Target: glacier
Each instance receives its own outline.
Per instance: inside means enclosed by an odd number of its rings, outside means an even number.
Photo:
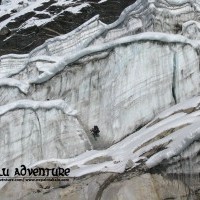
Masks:
[[[200,112],[200,61],[199,57],[200,43],[199,37],[200,24],[200,3],[196,0],[138,0],[123,10],[117,21],[109,24],[102,22],[98,14],[69,33],[46,40],[43,44],[24,54],[8,54],[0,56],[0,106],[1,160],[0,167],[12,168],[24,164],[31,167],[57,166],[70,168],[70,185],[65,186],[58,182],[56,186],[51,183],[21,183],[10,193],[15,183],[2,183],[0,193],[3,198],[12,199],[14,194],[19,199],[45,199],[46,192],[49,199],[116,199],[114,194],[118,187],[122,188],[120,194],[122,199],[132,199],[131,186],[136,189],[135,199],[163,199],[198,198],[198,191],[200,187],[198,183],[199,166]],[[146,177],[147,181],[146,186],[154,194],[156,190],[162,198],[140,196],[136,185],[127,180],[136,180],[140,183],[140,177]],[[181,188],[179,195],[172,191],[172,196],[160,190],[159,183],[173,191],[171,187],[173,180],[177,188]],[[89,130],[95,125],[99,126],[100,136],[96,141]],[[98,185],[94,190],[88,189],[87,182],[93,182]],[[34,8],[28,7],[11,17],[15,19],[21,13]],[[0,25],[3,29],[9,19],[6,19]],[[59,190],[63,186],[68,197]],[[81,196],[73,196],[70,191],[74,191]],[[39,0],[34,5],[47,1]],[[99,4],[105,3],[101,0]],[[3,6],[7,7],[4,1]]]

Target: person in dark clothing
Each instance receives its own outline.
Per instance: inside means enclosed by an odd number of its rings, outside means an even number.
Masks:
[[[93,128],[90,130],[93,135],[96,141],[96,138],[100,136],[100,134],[99,136],[100,131],[98,127],[98,126],[95,125],[94,128]]]

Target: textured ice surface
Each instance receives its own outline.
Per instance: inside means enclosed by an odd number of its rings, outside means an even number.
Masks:
[[[22,95],[17,91],[6,94],[2,93],[2,100],[1,105],[10,102],[24,98],[42,101],[49,99],[63,99],[74,109],[78,111],[78,116],[82,123],[88,135],[90,135],[89,130],[94,124],[98,124],[102,133],[99,141],[94,143],[94,146],[100,148],[108,146],[130,134],[153,118],[155,114],[166,108],[176,103],[192,97],[199,94],[199,58],[198,54],[199,46],[199,41],[187,37],[180,34],[165,33],[161,33],[168,25],[171,31],[174,25],[174,21],[169,20],[165,22],[159,32],[150,32],[153,25],[157,24],[156,18],[152,17],[155,22],[148,25],[140,16],[149,17],[156,9],[158,13],[156,16],[161,18],[160,9],[166,9],[170,12],[177,11],[174,13],[163,15],[165,18],[169,15],[177,16],[177,21],[184,20],[185,27],[194,18],[192,10],[184,11],[191,8],[184,2],[177,2],[177,7],[173,4],[173,8],[167,8],[159,1],[143,1],[141,0],[125,9],[117,21],[108,25],[99,22],[98,15],[82,25],[70,33],[49,40],[28,54],[24,55],[9,55],[1,57],[1,61],[0,65],[1,69],[0,76],[6,78],[11,77],[17,81],[26,82],[30,86],[26,96]],[[133,30],[137,30],[143,26],[145,33],[136,34]],[[188,13],[186,19],[179,19],[179,13]],[[198,3],[192,2],[194,6],[198,7]],[[11,87],[8,91],[13,91]],[[198,15],[197,11],[194,15]],[[180,8],[180,3],[183,4]]]
[[[0,123],[2,162],[2,167],[16,166],[22,163],[34,166],[38,163],[55,162],[62,166],[69,167],[78,166],[79,168],[71,172],[70,176],[79,176],[94,172],[125,172],[127,161],[132,160],[135,166],[145,163],[146,167],[151,168],[182,155],[186,156],[191,144],[199,139],[199,97],[191,98],[200,94],[199,47],[198,33],[199,29],[199,17],[200,7],[198,1],[169,1],[162,0],[152,1],[140,0],[124,10],[117,21],[108,25],[101,22],[98,16],[96,16],[68,34],[53,38],[49,40],[26,55],[9,54],[0,58]],[[96,124],[100,129],[100,137],[95,141],[89,130]],[[100,157],[111,157],[112,160],[94,164],[86,164]],[[197,152],[196,147],[190,153]],[[166,109],[166,111],[158,115],[157,114]],[[86,151],[92,149],[102,149],[98,150]],[[187,99],[187,103],[181,103]]]
[[[163,115],[166,111],[155,117],[155,119],[140,130],[118,143],[105,150],[97,151],[89,151],[74,158],[65,160],[59,159],[44,160],[35,164],[40,165],[49,162],[59,163],[59,165],[67,167],[78,166],[79,168],[71,171],[70,176],[75,177],[95,172],[117,172],[122,173],[125,169],[126,165],[129,160],[132,160],[134,164],[133,164],[132,168],[137,166],[144,162],[149,169],[157,165],[162,163],[163,160],[167,161],[173,157],[179,155],[183,152],[187,152],[187,148],[197,140],[200,138],[200,112],[199,108],[200,102],[200,96],[179,104],[169,109],[169,112],[174,111],[171,115],[162,120],[158,117]],[[112,157],[112,160],[93,165],[87,164],[91,161],[102,157]],[[191,109],[191,114],[183,111],[187,109]],[[194,147],[192,151],[189,149],[191,155],[193,151],[196,154]],[[152,123],[157,120],[161,120],[156,123]],[[176,112],[178,114],[172,114]]]

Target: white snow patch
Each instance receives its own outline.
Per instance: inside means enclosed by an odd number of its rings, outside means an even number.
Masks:
[[[98,2],[100,4],[106,2],[108,0],[102,0]]]
[[[80,13],[80,12],[82,8],[90,6],[90,4],[86,3],[84,3],[77,6],[73,7],[66,8],[68,9],[65,10],[74,14]]]
[[[35,11],[34,9],[43,5],[43,3],[50,1],[48,0],[37,0],[33,1],[27,0],[16,0],[14,1],[3,1],[3,3],[0,7],[0,17],[4,15],[8,14],[12,15],[7,19],[5,20],[0,23],[0,30],[4,27],[9,23],[13,21],[17,18],[27,13],[32,12],[43,14],[47,14],[47,12],[43,11]],[[88,3],[83,3],[77,6],[70,6],[63,11],[56,15],[51,15],[49,18],[45,19],[38,19],[34,17],[31,18],[19,27],[21,28],[27,28],[35,25],[40,26],[45,24],[53,20],[60,14],[65,11],[68,11],[74,14],[80,13],[81,9],[91,5]],[[66,6],[75,4],[75,5],[79,2],[78,1],[68,0],[69,1],[64,0],[60,0],[56,2],[51,5],[58,6]],[[13,14],[12,12],[13,10],[17,11]]]

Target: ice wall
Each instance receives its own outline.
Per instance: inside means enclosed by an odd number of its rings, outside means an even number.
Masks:
[[[116,47],[100,59],[93,60],[98,54],[79,60],[82,63],[72,64],[63,71],[46,82],[30,88],[26,95],[22,94],[24,98],[30,98],[36,100],[57,99],[62,98],[74,109],[78,111],[78,116],[81,120],[95,148],[99,148],[106,147],[120,140],[133,132],[142,125],[146,124],[152,118],[159,112],[172,105],[199,94],[199,57],[196,49],[188,44],[156,42],[146,40],[142,42],[134,42],[130,44],[126,44]],[[96,123],[101,131],[101,136],[98,141],[94,141],[89,131]],[[39,73],[27,70],[13,77],[17,79],[21,78],[26,80],[30,76],[35,78]],[[16,92],[9,95],[3,94],[2,104],[14,101],[11,99],[19,99],[19,92]]]
[[[10,159],[9,155],[3,158],[5,163],[12,164],[12,159],[19,163],[21,158],[26,163],[31,164],[48,156],[46,152],[50,152],[51,157],[57,158],[70,157],[90,149],[102,149],[116,143],[143,126],[153,119],[157,113],[175,104],[199,94],[199,44],[198,35],[194,37],[193,30],[198,31],[198,24],[200,7],[198,1],[152,1],[140,0],[124,10],[117,21],[108,25],[101,22],[97,16],[93,18],[72,32],[49,40],[28,54],[24,55],[8,55],[0,57],[0,104],[1,114],[0,119],[3,123],[0,133],[6,137],[13,139],[4,139],[8,144],[6,152],[11,153],[15,148],[17,155]],[[47,103],[59,98],[73,110],[78,111],[72,116],[67,114],[58,106]],[[100,129],[100,136],[96,142],[89,131],[94,125],[98,125]],[[45,106],[39,106],[33,102],[44,102]],[[23,154],[23,148],[31,147]],[[58,142],[64,139],[64,144]],[[9,146],[13,143],[13,149]],[[55,140],[57,136],[59,141]]]

